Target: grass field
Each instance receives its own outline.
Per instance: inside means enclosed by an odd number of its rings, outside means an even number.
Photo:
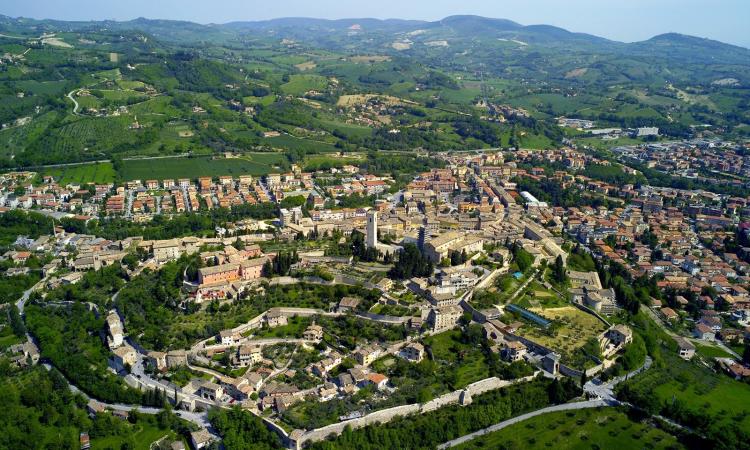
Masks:
[[[111,163],[104,163],[86,164],[70,166],[50,168],[46,168],[40,171],[40,175],[52,175],[59,184],[64,185],[71,183],[78,183],[82,184],[89,183],[94,183],[101,184],[114,182],[116,175],[115,171]]]
[[[131,435],[135,443],[135,450],[149,450],[152,443],[166,436],[174,437],[174,434],[168,430],[162,430],[152,425],[145,423],[140,423],[133,425]],[[101,438],[96,438],[91,440],[91,450],[101,449],[102,450],[116,448],[120,448],[124,440],[123,436],[108,436]]]
[[[732,355],[720,348],[715,346],[709,345],[705,345],[697,344],[696,349],[697,353],[707,358],[732,358]],[[743,352],[739,352],[740,354]]]
[[[746,429],[750,429],[750,385],[733,379],[721,373],[715,373],[710,369],[697,364],[693,361],[684,361],[671,349],[661,348],[659,365],[627,382],[627,387],[641,393],[645,397],[653,397],[663,406],[677,401],[686,409],[699,416],[709,416],[712,420],[728,424],[739,423]]]
[[[489,370],[482,355],[480,349],[468,345],[460,341],[461,330],[451,330],[430,337],[425,340],[425,344],[429,346],[432,352],[433,358],[438,364],[447,364],[451,366],[457,366],[454,384],[456,388],[464,387],[469,384],[480,380],[489,377]]]
[[[463,450],[472,449],[543,449],[547,448],[556,449],[586,450],[591,449],[634,449],[638,448],[659,449],[675,449],[684,448],[674,436],[649,424],[636,421],[620,410],[612,408],[602,408],[550,413],[535,417],[471,441],[455,448]]]
[[[227,159],[212,159],[208,157],[186,158],[176,158],[160,160],[131,160],[123,162],[122,176],[124,180],[144,179],[195,178],[202,176],[218,176],[227,175],[236,176],[247,174],[258,176],[280,171],[274,165],[285,163],[283,155],[276,153],[249,153],[245,158]]]
[[[292,149],[297,148],[314,153],[326,153],[337,152],[339,151],[333,144],[298,138],[293,136],[282,134],[281,136],[275,137],[271,137],[262,139],[261,143],[270,147],[277,149]]]
[[[317,75],[301,75],[292,75],[289,82],[282,85],[281,88],[284,93],[292,95],[302,95],[311,90],[315,90],[320,91],[325,90],[328,84],[328,80],[324,77]]]

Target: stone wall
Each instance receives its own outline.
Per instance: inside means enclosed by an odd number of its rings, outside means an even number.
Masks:
[[[496,377],[489,378],[470,384],[464,389],[451,392],[443,395],[423,404],[412,404],[395,407],[374,412],[363,417],[334,424],[306,432],[295,441],[290,441],[290,446],[300,448],[304,442],[314,442],[323,440],[332,435],[340,435],[347,426],[356,429],[374,424],[390,422],[396,418],[418,413],[426,413],[449,405],[458,404],[461,394],[465,391],[473,397],[489,391],[509,386],[513,384],[530,381],[541,372],[537,371],[534,375],[516,380],[502,380]]]

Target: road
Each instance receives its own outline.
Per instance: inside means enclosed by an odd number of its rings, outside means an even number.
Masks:
[[[25,305],[29,298],[32,292],[33,292],[41,286],[46,282],[46,277],[45,277],[33,286],[25,291],[23,293],[20,299],[15,303],[19,311],[19,315],[24,316],[24,311]]]
[[[474,439],[524,421],[537,416],[553,412],[585,409],[619,405],[618,401],[594,400],[581,402],[569,403],[552,406],[527,413],[504,421],[483,429],[460,437],[442,444],[437,447],[439,449],[445,449],[457,446],[468,442]]]
[[[740,361],[743,358],[739,354],[719,341],[708,341],[691,337],[682,337],[690,341],[705,346],[713,346],[717,347],[731,355]],[[663,322],[653,309],[645,305],[641,305],[641,310],[646,312],[657,325],[669,335],[673,338],[678,337],[678,335],[668,327]]]
[[[74,94],[81,89],[74,89],[67,94],[67,98],[71,100],[74,104],[73,113],[75,115],[79,115],[78,111],[80,106],[78,102],[74,99]]]
[[[585,392],[596,397],[594,400],[557,405],[544,408],[504,421],[486,428],[463,436],[438,446],[439,449],[443,449],[453,447],[467,442],[484,435],[494,432],[536,416],[552,412],[609,406],[617,406],[623,404],[614,397],[614,387],[621,382],[626,380],[650,368],[653,362],[651,358],[647,356],[643,365],[639,368],[625,375],[613,379],[606,383],[601,383],[597,378],[586,383],[584,387]]]
[[[217,438],[219,437],[211,427],[206,412],[200,413],[188,411],[177,411],[178,415],[182,418],[209,430],[209,432]],[[127,412],[134,410],[148,414],[158,414],[162,409],[137,405],[115,404],[102,402],[94,399],[99,403],[108,409]],[[142,374],[138,379],[147,386],[157,389],[168,389],[172,388],[150,378],[143,371],[142,356],[139,352],[139,359],[136,365]],[[24,292],[21,297],[16,303],[20,314],[23,319],[25,305],[31,294],[35,290],[46,282],[46,278],[44,278],[35,285]],[[92,399],[89,396],[65,378],[69,388],[73,392],[81,394],[88,401]],[[42,364],[47,370],[51,370],[53,366],[47,362]],[[32,343],[33,337],[27,333],[27,339]]]
[[[653,361],[650,356],[646,356],[644,363],[641,367],[625,375],[613,379],[604,384],[598,379],[594,379],[587,382],[584,386],[584,391],[589,394],[597,398],[609,401],[615,401],[614,391],[614,387],[618,384],[649,369],[652,365]]]

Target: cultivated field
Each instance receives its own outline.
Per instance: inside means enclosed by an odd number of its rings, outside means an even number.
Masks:
[[[218,176],[227,175],[236,176],[247,174],[258,176],[281,171],[274,166],[285,161],[283,155],[275,153],[253,153],[241,158],[225,159],[211,159],[210,157],[157,159],[143,160],[132,160],[123,162],[122,176],[124,180],[141,179],[196,178],[202,176]]]
[[[84,164],[80,165],[42,169],[39,174],[53,176],[57,182],[63,185],[71,183],[77,183],[81,184],[90,183],[95,183],[99,184],[110,183],[115,180],[116,174],[112,164],[107,162],[107,163]]]
[[[632,419],[626,414],[614,408],[602,408],[544,414],[510,426],[506,428],[471,441],[456,448],[463,450],[483,448],[488,449],[500,448],[515,449],[590,449],[594,448],[607,449],[628,448],[679,449],[683,447],[675,437],[647,423],[643,423]]]

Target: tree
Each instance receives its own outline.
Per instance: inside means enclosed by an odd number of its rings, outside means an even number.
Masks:
[[[553,266],[552,271],[553,280],[559,284],[565,284],[568,279],[565,266],[562,257],[558,255]]]
[[[399,252],[398,260],[388,273],[390,278],[399,280],[408,279],[414,277],[427,277],[431,275],[434,269],[433,263],[420,252],[416,245],[410,243],[405,245],[403,249]]]

